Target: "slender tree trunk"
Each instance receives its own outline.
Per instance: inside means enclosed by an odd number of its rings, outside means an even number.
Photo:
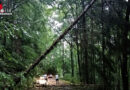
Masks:
[[[77,45],[77,54],[78,62],[79,74],[79,75],[81,79],[81,65],[80,61],[80,57],[79,53],[80,55],[79,50],[79,45]],[[80,81],[81,81],[82,80],[80,80]]]
[[[119,53],[120,55],[118,56],[118,60],[119,62],[117,70],[118,72],[119,77],[118,80],[117,86],[117,90],[121,90],[121,67],[120,69],[121,66],[121,53]]]
[[[80,58],[79,56],[80,60],[79,58],[80,62],[81,67],[80,65],[81,68],[80,70],[81,72],[81,82],[85,82],[84,79],[84,74],[85,76],[84,71],[85,71],[84,68],[85,64],[84,66],[83,53],[84,55],[83,51],[84,47],[83,46],[82,33],[82,29],[79,36],[80,43],[79,44],[79,54]],[[80,26],[80,28],[81,28],[81,27]]]
[[[62,49],[63,53],[62,52],[63,59],[62,57],[63,62],[62,66],[63,72],[63,78],[65,74],[65,68],[64,55],[64,39],[63,41],[63,51]]]
[[[124,30],[121,31],[123,31],[122,35],[123,33],[122,37],[123,35],[122,42],[122,76],[123,86],[123,90],[129,90],[128,87],[129,89],[128,84],[128,70],[127,69],[128,55],[127,49],[128,45],[128,37],[127,39],[128,33],[129,28],[130,30],[129,26],[129,22],[130,8],[130,0],[128,2],[126,13],[126,17],[125,20],[126,22],[124,26]]]
[[[95,60],[94,49],[94,39],[93,35],[94,37],[93,31],[93,27],[94,23],[93,22],[93,18],[91,22],[92,27],[90,28],[92,28],[91,31],[91,40],[92,50],[91,48],[92,52],[91,56],[92,60],[91,59],[93,65],[95,63],[95,62],[94,58]],[[92,79],[92,83],[95,83],[95,68],[93,68]]]
[[[102,71],[103,75],[107,75],[106,74],[105,69],[105,53],[104,55],[105,47],[105,41],[104,28],[104,23],[103,22],[104,18],[103,20],[104,7],[104,0],[101,1],[102,5],[101,15],[101,19],[102,29],[101,27],[102,31],[102,55],[101,53],[102,57],[101,55],[102,59],[102,63],[103,67],[102,65]],[[104,85],[104,89],[106,90],[106,82],[105,78],[103,80]],[[107,76],[103,76],[105,77],[106,77]]]
[[[78,34],[78,29],[76,32],[76,42],[77,50],[77,54],[78,66],[79,72],[80,82],[81,80],[81,66],[80,59],[79,46],[78,39],[79,41]]]
[[[84,13],[82,20],[83,36],[83,44],[84,49],[83,52],[84,50],[83,54],[84,62],[85,67],[84,65],[85,72],[84,70],[85,78],[84,76],[85,82],[86,83],[88,84],[89,83],[89,79],[88,66],[88,42],[87,38],[88,40],[87,36],[86,23],[86,16]],[[84,11],[85,5],[85,1],[83,0],[81,0],[82,4],[82,7]]]
[[[70,47],[70,51],[71,63],[71,76],[74,77],[74,63],[73,56],[73,52],[72,41],[71,42]],[[72,38],[72,35],[71,36]]]
[[[78,67],[79,71],[78,69],[79,73],[78,71],[79,74],[80,82],[82,82],[81,76],[82,78],[81,73],[81,61],[80,54],[81,56],[80,51],[80,46],[78,41],[80,40],[79,34],[79,30],[77,30],[76,33],[76,40],[77,52],[77,57],[78,63]],[[76,2],[76,10],[78,10],[79,4],[78,6]],[[76,11],[76,16],[78,16],[78,13]],[[77,26],[77,27],[81,27],[80,26],[78,23]],[[77,29],[78,29],[79,28],[77,28]]]

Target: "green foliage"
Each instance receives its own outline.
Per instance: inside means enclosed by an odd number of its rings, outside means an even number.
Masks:
[[[68,81],[69,81],[73,84],[80,84],[80,81],[78,76],[74,77],[71,76],[71,74],[64,74],[66,75],[62,78],[61,79]]]
[[[68,33],[65,37],[46,58],[46,59],[41,62],[35,69],[31,71],[31,72],[26,79],[23,75],[23,73],[53,42],[62,32],[66,28],[70,25],[70,24],[80,13],[83,10],[82,1],[84,1],[85,5],[90,1],[82,0],[28,0],[22,1],[18,0],[14,0],[14,6],[21,5],[15,9],[12,16],[0,16],[0,88],[8,87],[12,87],[16,90],[20,88],[24,90],[25,87],[33,86],[33,79],[35,76],[39,76],[45,73],[52,74],[59,74],[62,79],[70,81],[72,83],[78,83],[82,82],[87,83],[84,81],[88,75],[88,84],[102,84],[107,83],[108,86],[114,86],[119,85],[122,89],[121,80],[121,68],[122,60],[121,62],[122,57],[121,55],[122,31],[124,28],[124,21],[126,5],[126,2],[122,0],[111,0],[112,3],[108,2],[104,2],[104,12],[102,12],[101,1],[99,0],[97,2],[89,11],[85,18],[86,24],[83,24],[83,19],[80,20],[75,26],[72,31]],[[14,77],[21,77],[21,81],[19,85],[15,86]],[[71,52],[73,53],[72,58],[73,56],[74,66],[72,67],[71,56]],[[74,67],[74,77],[71,76],[72,71]],[[128,32],[128,41],[130,40],[130,32]],[[130,54],[128,56],[128,61],[130,61]],[[128,62],[128,71],[129,69],[130,62]],[[128,47],[128,53],[130,52],[130,47]],[[109,6],[107,11],[106,8],[107,4]],[[128,42],[128,46],[130,46],[130,43]],[[87,59],[88,63],[85,63]],[[80,74],[80,69],[81,71],[81,77]],[[84,57],[87,55],[87,58]],[[72,47],[70,47],[72,43]],[[130,77],[130,71],[129,74]]]
[[[0,88],[3,87],[9,87],[14,85],[14,82],[11,75],[9,75],[3,72],[0,72],[0,82],[1,80],[0,84]]]

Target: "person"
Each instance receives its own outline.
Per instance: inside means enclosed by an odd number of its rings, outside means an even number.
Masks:
[[[48,81],[47,74],[45,74],[44,77],[46,81]]]
[[[56,85],[59,84],[59,78],[58,73],[56,76],[55,74],[56,81]]]

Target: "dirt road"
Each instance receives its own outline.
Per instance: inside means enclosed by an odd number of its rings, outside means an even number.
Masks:
[[[59,80],[59,82],[60,83],[56,84],[56,81],[54,77],[52,78],[48,78],[48,85],[51,86],[53,85],[58,86],[65,85],[69,85],[70,83],[66,81],[62,80]]]
[[[30,90],[103,90],[103,89],[99,87],[94,87],[93,85],[87,86],[89,85],[72,85],[72,84],[68,82],[63,80],[59,80],[59,84],[56,84],[55,77],[51,78],[49,78],[47,84],[48,85],[40,85],[33,87],[35,88],[27,89]]]

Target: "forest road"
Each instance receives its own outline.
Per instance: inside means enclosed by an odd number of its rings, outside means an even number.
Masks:
[[[38,85],[33,88],[29,89],[30,90],[86,90],[85,86],[75,85],[70,85],[72,84],[68,82],[63,80],[59,80],[59,82],[60,83],[56,84],[56,81],[54,77],[52,78],[48,78],[48,84],[45,86]]]

